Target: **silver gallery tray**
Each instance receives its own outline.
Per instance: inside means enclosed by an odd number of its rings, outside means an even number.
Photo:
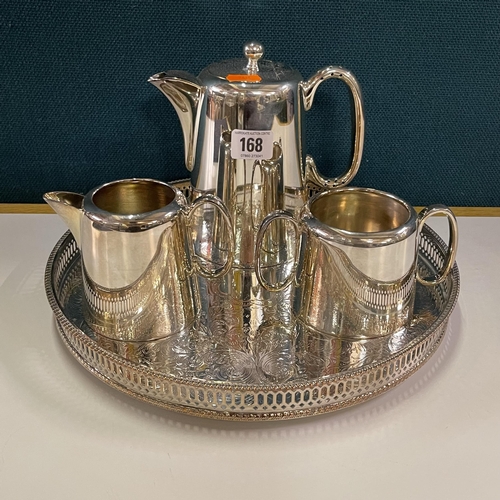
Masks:
[[[46,294],[55,316],[58,331],[67,348],[85,368],[105,383],[138,399],[175,411],[202,417],[229,420],[280,420],[310,416],[334,411],[369,400],[396,386],[418,370],[433,354],[444,337],[449,317],[457,302],[459,291],[459,272],[456,264],[445,282],[433,287],[417,286],[414,321],[408,330],[377,339],[346,341],[310,330],[299,324],[285,326],[277,324],[263,325],[254,339],[243,346],[234,344],[227,335],[219,335],[209,330],[201,317],[189,331],[151,342],[127,342],[112,340],[98,335],[86,325],[82,312],[84,305],[80,259],[80,253],[72,236],[68,231],[57,243],[48,260],[45,277]],[[429,227],[425,226],[419,250],[419,265],[421,273],[435,274],[444,261],[447,246]]]

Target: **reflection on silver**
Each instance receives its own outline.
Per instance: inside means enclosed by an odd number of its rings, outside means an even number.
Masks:
[[[211,328],[202,311],[189,329],[158,340],[132,342],[104,337],[90,328],[82,312],[85,301],[80,253],[73,237],[68,233],[55,247],[48,261],[45,278],[46,291],[61,337],[70,351],[83,366],[102,381],[137,398],[172,410],[203,417],[231,420],[280,420],[308,416],[333,411],[360,403],[381,394],[400,383],[421,367],[435,351],[444,336],[448,319],[456,304],[459,291],[459,275],[457,264],[439,285],[425,286],[417,283],[413,320],[407,330],[374,339],[349,340],[319,332],[301,323],[284,325],[281,321],[262,322],[258,327],[258,334],[244,345],[229,335],[222,308],[211,317]],[[444,266],[448,252],[446,245],[425,225],[420,236],[418,271],[422,277],[432,277]],[[219,298],[215,296],[212,303],[217,306]]]
[[[244,49],[245,58],[227,60],[209,65],[197,78],[185,72],[173,71],[158,73],[149,79],[170,101],[178,114],[184,135],[186,166],[191,173],[192,198],[207,193],[216,194],[230,210],[235,234],[236,249],[234,260],[234,267],[253,268],[255,262],[253,250],[256,229],[264,217],[274,210],[281,209],[296,211],[306,202],[309,188],[323,189],[347,184],[357,172],[361,161],[364,138],[364,119],[361,92],[355,77],[348,71],[336,66],[325,67],[307,81],[294,69],[279,63],[261,59],[263,54],[263,46],[254,42],[246,45]],[[312,158],[306,154],[303,144],[303,123],[305,111],[311,108],[316,90],[321,83],[331,78],[340,80],[348,85],[352,97],[354,113],[353,156],[351,165],[347,172],[335,179],[324,178],[318,171]],[[259,155],[253,146],[244,157],[235,148],[236,136],[233,131],[262,132],[270,143],[271,155]]]
[[[357,172],[361,161],[364,137],[363,105],[359,86],[351,73],[338,67],[330,66],[319,71],[306,82],[296,70],[283,64],[261,59],[265,50],[260,43],[252,42],[244,47],[244,58],[227,60],[209,65],[197,78],[185,72],[173,71],[158,73],[149,79],[169,100],[177,112],[184,134],[186,167],[191,173],[191,200],[208,193],[217,195],[229,210],[234,232],[235,248],[232,269],[218,285],[221,291],[229,295],[234,307],[225,321],[237,330],[242,341],[255,326],[256,322],[272,320],[263,306],[269,301],[268,293],[257,281],[254,270],[256,232],[264,217],[275,210],[282,209],[298,212],[306,201],[310,187],[320,189],[347,184]],[[305,111],[311,108],[315,92],[320,83],[332,78],[339,79],[347,84],[351,92],[354,106],[354,152],[351,167],[338,178],[328,179],[321,176],[311,157],[307,156],[303,146],[303,123]],[[267,272],[281,274],[294,259],[294,234],[289,225],[276,224],[268,231],[263,260]],[[198,244],[208,246],[207,225],[204,219],[199,225],[193,224]],[[222,238],[209,244],[214,254],[224,254],[228,243]],[[254,134],[247,143],[241,133]],[[247,145],[244,151],[240,150],[240,141]]]
[[[243,382],[250,384],[280,383],[312,379],[340,373],[369,365],[398,352],[429,327],[440,312],[426,287],[419,287],[413,326],[379,338],[354,340],[342,338],[318,331],[303,323],[290,321],[285,315],[286,323],[277,319],[273,321],[257,323],[253,334],[246,337],[244,342],[229,322],[231,305],[214,287],[206,293],[211,303],[212,314],[209,318],[202,311],[190,327],[160,339],[131,341],[112,339],[96,331],[82,312],[85,306],[84,281],[77,258],[67,270],[60,295],[66,316],[80,329],[99,346],[132,362],[177,377],[219,381]]]
[[[384,336],[407,328],[412,318],[416,276],[422,284],[435,284],[445,279],[454,264],[458,237],[455,216],[446,206],[431,206],[418,216],[410,205],[395,196],[374,189],[346,187],[318,194],[309,201],[301,212],[299,222],[287,212],[278,211],[265,218],[257,236],[257,277],[261,285],[269,291],[286,290],[295,279],[294,314],[300,321],[318,331],[350,339]],[[297,229],[297,240],[301,245],[293,272],[283,281],[269,280],[263,275],[260,249],[269,227],[278,220],[283,219],[295,224]],[[430,215],[445,214],[450,222],[450,247],[445,263],[436,278],[421,278],[417,271],[418,241],[424,222]]]
[[[64,192],[49,192],[43,197],[67,223],[75,237],[82,255],[83,287],[86,299],[82,305],[87,321],[94,331],[110,339],[137,341],[157,339],[186,330],[192,325],[198,312],[200,302],[195,275],[216,278],[226,273],[232,265],[232,238],[225,238],[228,249],[226,262],[214,269],[195,253],[188,229],[192,213],[208,205],[216,209],[230,227],[229,214],[219,200],[210,195],[198,199],[192,206],[188,206],[184,195],[176,188],[162,182],[149,179],[131,179],[112,182],[96,188],[85,196]]]
[[[224,276],[214,279],[201,276],[197,279],[200,292],[201,307],[211,325],[214,321],[222,321],[223,326],[236,344],[244,345],[251,340],[261,323],[272,320],[279,320],[286,324],[291,322],[291,303],[289,290],[277,295],[269,292],[258,283],[254,268],[234,266]],[[264,242],[263,273],[270,279],[280,279],[290,272],[294,255],[294,228],[289,223],[279,224],[272,227],[268,234],[269,238]],[[225,239],[227,232],[219,229],[220,225],[215,212],[210,214],[193,211],[192,220],[192,228],[193,238],[196,242],[197,254],[205,254],[208,261],[223,262],[227,254],[227,245]],[[250,262],[254,259],[254,241],[236,241],[236,250]],[[254,212],[250,212],[250,217],[238,212],[236,232],[241,227],[254,223],[251,216]],[[220,235],[220,239],[213,239],[213,234]]]

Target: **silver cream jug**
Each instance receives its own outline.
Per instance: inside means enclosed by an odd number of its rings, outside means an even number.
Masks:
[[[155,340],[186,330],[193,324],[199,311],[200,303],[196,274],[214,279],[226,273],[232,265],[232,238],[227,239],[229,250],[226,262],[218,267],[195,254],[190,222],[194,212],[198,213],[209,204],[221,213],[226,223],[230,224],[228,211],[217,198],[211,195],[201,197],[190,206],[180,190],[165,183],[149,179],[129,179],[111,182],[95,188],[86,195],[60,191],[45,193],[44,199],[68,225],[80,250],[85,298],[83,306],[85,319],[94,332],[112,339],[126,341],[144,341]]]
[[[348,71],[338,66],[328,66],[321,69],[305,82],[299,72],[284,64],[261,59],[264,50],[259,43],[248,43],[244,49],[244,58],[227,60],[209,65],[196,77],[184,72],[170,71],[156,74],[149,79],[172,103],[180,119],[185,143],[185,165],[190,172],[193,199],[202,194],[211,193],[219,196],[230,211],[235,232],[235,245],[234,267],[253,268],[255,259],[254,250],[255,235],[262,219],[271,212],[278,209],[296,210],[306,203],[309,189],[321,190],[348,184],[359,168],[364,143],[364,119],[361,92],[355,77]],[[321,83],[332,78],[339,79],[347,84],[351,92],[354,112],[353,157],[349,169],[341,176],[331,179],[323,177],[319,172],[312,157],[305,154],[303,128],[304,112],[311,108],[316,90]]]

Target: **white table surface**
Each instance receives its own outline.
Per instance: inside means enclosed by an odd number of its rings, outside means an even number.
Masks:
[[[137,499],[142,498],[203,499],[362,499],[500,499],[500,255],[500,218],[459,218],[460,238],[458,261],[462,281],[459,302],[450,319],[445,339],[433,357],[415,374],[394,389],[366,403],[334,413],[293,421],[256,423],[213,421],[174,413],[140,402],[111,388],[83,369],[65,348],[57,333],[43,286],[44,268],[51,250],[66,228],[56,215],[0,215],[0,499]],[[434,219],[430,224],[446,237],[446,220]]]

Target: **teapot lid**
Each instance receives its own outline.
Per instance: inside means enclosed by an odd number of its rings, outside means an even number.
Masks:
[[[250,42],[244,46],[244,52],[245,58],[233,59],[226,60],[211,64],[200,73],[199,78],[205,85],[215,83],[219,84],[225,82],[237,84],[279,84],[294,81],[300,81],[302,78],[298,71],[281,63],[267,60],[261,60],[264,52],[263,46],[256,42]]]

